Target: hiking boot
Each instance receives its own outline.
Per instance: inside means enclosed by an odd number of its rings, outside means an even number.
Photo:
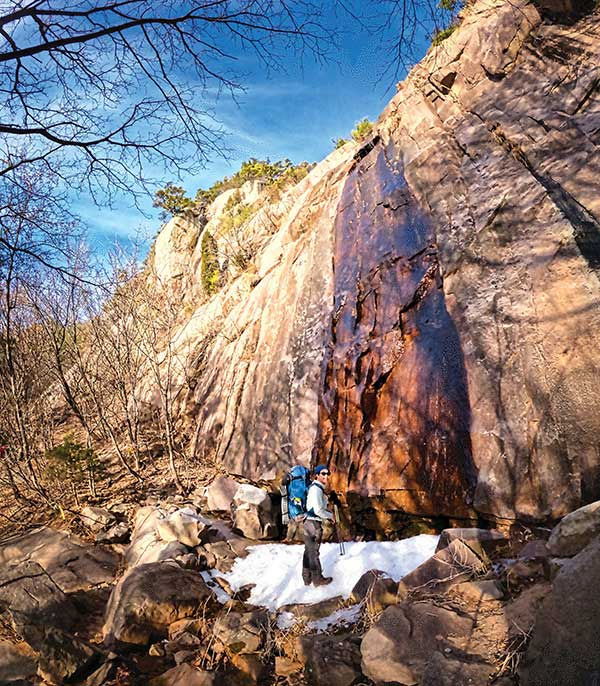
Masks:
[[[315,582],[313,582],[315,586],[323,586],[328,584],[332,582],[332,577],[322,577],[319,579],[313,581]]]
[[[303,581],[305,586],[310,586],[312,582],[312,580],[311,579],[307,577],[303,577]]]

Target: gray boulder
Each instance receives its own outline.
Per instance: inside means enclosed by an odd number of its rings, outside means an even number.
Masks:
[[[178,542],[189,547],[194,547],[199,545],[206,539],[211,522],[195,513],[190,507],[185,509],[177,510],[166,517],[157,521],[156,530],[161,540],[168,542]]]
[[[94,533],[98,533],[103,529],[108,528],[117,522],[117,518],[114,513],[111,512],[105,508],[89,506],[86,506],[81,510],[80,517],[84,525]]]
[[[277,514],[269,494],[264,490],[249,484],[240,484],[233,498],[234,510],[234,525],[245,537],[258,540],[263,539],[272,539],[278,535]]]
[[[115,641],[131,644],[145,645],[154,637],[166,636],[169,625],[176,621],[215,609],[217,604],[212,592],[198,574],[181,568],[176,562],[146,564],[135,567],[124,576],[113,589],[107,606],[103,631],[104,638],[109,644]]]
[[[14,566],[23,563],[37,563],[64,593],[86,591],[95,586],[112,582],[118,566],[118,556],[112,552],[87,545],[75,536],[47,527],[41,527],[15,538],[0,546],[0,568],[10,563]]]
[[[268,665],[265,664],[263,656],[258,653],[239,653],[232,656],[231,661],[235,671],[231,670],[230,677],[231,681],[237,686],[256,684],[261,681],[268,669]]]
[[[189,552],[186,546],[176,541],[165,541],[161,539],[157,531],[159,523],[167,517],[167,512],[155,506],[146,506],[139,509],[134,516],[134,526],[130,543],[125,556],[126,567],[130,568],[140,565],[154,563],[176,558]]]
[[[490,671],[489,665],[476,663],[466,663],[435,652],[429,660],[424,670],[420,686],[483,686],[489,683]],[[506,682],[502,680],[493,682],[498,686],[508,686],[514,684],[512,680]]]
[[[388,607],[366,633],[360,646],[362,661],[362,672],[377,684],[397,683],[409,686],[422,683],[422,678],[428,664],[436,653],[447,654],[460,653],[468,649],[474,626],[473,619],[428,602],[404,603]],[[488,676],[493,669],[489,667],[487,672]]]
[[[460,596],[466,601],[478,607],[482,603],[497,601],[503,599],[503,593],[494,580],[482,580],[478,581],[471,581],[460,583],[452,591]]]
[[[483,567],[483,562],[472,550],[459,539],[453,539],[448,546],[440,550],[410,573],[402,578],[398,586],[398,592],[401,596],[412,590],[434,591],[438,592],[447,590],[453,586],[468,580],[472,575]]]
[[[326,636],[322,635],[300,636],[296,645],[298,658],[304,665],[304,672],[306,683],[310,686],[320,686],[326,684],[330,686],[350,686],[361,674],[361,664],[360,637],[351,635]]]
[[[264,643],[265,632],[269,621],[268,612],[261,610],[245,613],[229,612],[218,617],[214,625],[213,632],[217,643],[230,655],[239,654],[254,653],[260,650]]]
[[[600,500],[580,508],[565,516],[553,529],[547,544],[550,554],[557,557],[572,557],[578,553],[595,537],[600,533]]]
[[[600,676],[600,654],[598,639],[600,629],[600,537],[596,539],[581,552],[563,565],[555,577],[551,591],[543,601],[536,615],[531,642],[523,660],[520,674],[522,686],[543,686],[557,684],[564,686],[580,686],[597,683]]]
[[[353,588],[351,595],[352,600],[357,603],[364,600],[369,612],[376,613],[397,602],[398,583],[389,578],[386,573],[379,570],[371,570],[363,574]]]
[[[67,634],[55,628],[47,628],[40,647],[40,655],[38,667],[38,675],[51,684],[61,685],[66,682],[74,679],[93,663],[100,655],[90,646],[71,634]]]
[[[96,534],[95,539],[96,543],[107,544],[116,544],[125,543],[129,538],[131,532],[129,525],[125,522],[118,522],[101,530]]]
[[[78,621],[78,612],[73,602],[44,570],[39,564],[29,561],[18,563],[14,562],[0,568],[0,606],[3,607],[14,631],[21,636],[33,647],[37,649],[41,642],[46,627],[70,628]]]
[[[215,479],[206,489],[207,506],[210,511],[219,512],[230,512],[234,497],[240,485],[240,483],[228,477],[220,476]]]
[[[156,531],[158,521],[166,517],[166,511],[155,505],[147,505],[140,508],[135,512],[134,519],[134,524],[132,538],[142,537]]]
[[[130,568],[141,565],[174,560],[190,551],[185,545],[178,542],[166,542],[160,539],[156,533],[152,533],[132,540],[125,555],[125,562],[127,567]]]
[[[349,602],[341,596],[336,596],[314,603],[289,604],[280,608],[281,613],[287,612],[293,614],[300,622],[308,623],[325,618],[342,609],[348,606]]]
[[[479,557],[484,559],[492,554],[500,547],[508,543],[508,536],[497,530],[490,530],[475,528],[453,528],[446,529],[441,532],[436,550],[438,552],[449,546],[453,541],[458,540],[468,547]]]

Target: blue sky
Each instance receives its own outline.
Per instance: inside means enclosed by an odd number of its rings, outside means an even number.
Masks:
[[[248,55],[239,55],[243,67],[240,80],[246,89],[234,101],[226,93],[210,104],[225,135],[229,150],[228,159],[214,158],[201,173],[176,179],[163,176],[163,181],[171,180],[185,187],[191,197],[199,187],[209,187],[213,182],[236,171],[243,160],[251,157],[277,159],[289,157],[293,162],[321,160],[333,149],[332,139],[346,137],[362,117],[376,119],[395,91],[396,78],[392,72],[380,78],[389,59],[386,49],[387,42],[394,38],[395,27],[391,25],[370,31],[346,14],[332,11],[327,20],[339,30],[338,46],[330,51],[330,60],[322,65],[307,57],[301,66],[294,56],[284,59],[281,70],[268,73]],[[119,197],[113,208],[98,208],[82,196],[74,199],[74,208],[88,226],[92,245],[101,250],[115,241],[125,242],[137,236],[152,237],[160,227],[159,211],[152,208],[150,197],[142,206],[143,213],[126,197]],[[424,30],[416,48],[417,55],[423,55],[429,44],[428,32]],[[162,177],[161,169],[154,169],[154,175]],[[363,2],[363,8],[374,5]]]

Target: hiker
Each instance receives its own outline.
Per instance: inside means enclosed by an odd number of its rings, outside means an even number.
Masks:
[[[306,506],[307,511],[303,526],[303,537],[305,545],[302,574],[304,584],[308,586],[312,583],[316,586],[326,585],[332,581],[332,577],[324,577],[322,571],[319,555],[319,550],[323,532],[323,520],[329,520],[336,522],[333,514],[328,508],[328,498],[324,491],[330,474],[326,465],[318,465],[314,472],[315,477],[309,488]]]

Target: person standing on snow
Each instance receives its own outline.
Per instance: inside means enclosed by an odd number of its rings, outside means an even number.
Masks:
[[[317,586],[326,585],[332,581],[332,577],[324,577],[319,556],[319,550],[323,534],[323,520],[335,520],[333,513],[328,508],[328,499],[325,490],[329,475],[329,471],[326,465],[318,465],[314,471],[315,477],[308,491],[306,508],[307,514],[303,524],[303,536],[305,547],[303,558],[302,576],[305,585],[313,584]]]

